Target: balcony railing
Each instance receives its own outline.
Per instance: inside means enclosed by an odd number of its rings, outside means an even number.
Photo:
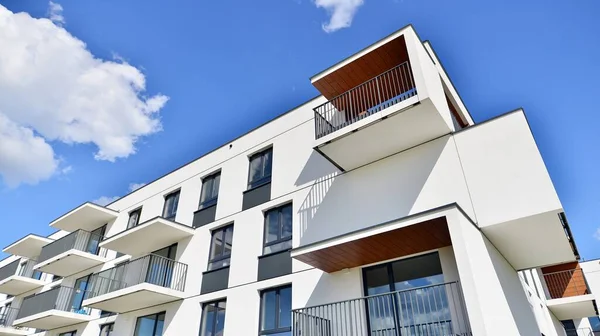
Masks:
[[[407,336],[447,336],[451,335],[472,336],[471,329],[468,319],[460,286],[458,281],[444,284],[428,286],[382,294],[317,306],[293,310],[293,336]]]
[[[86,294],[86,299],[90,299],[94,297],[110,293],[119,290],[143,283],[147,283],[183,292],[185,289],[185,283],[187,272],[187,265],[161,256],[151,254],[128,262],[92,275],[88,286],[88,290]]]
[[[589,328],[578,328],[580,329],[572,330],[565,330],[565,332],[566,336],[595,336],[595,333]]]
[[[554,299],[590,294],[589,289],[585,281],[585,277],[583,273],[582,269],[575,269],[573,270],[568,270],[544,274],[544,278],[549,292],[549,299]]]
[[[0,269],[0,281],[4,280],[12,276],[16,275],[29,278],[37,279],[39,280],[41,276],[41,272],[35,271],[34,272],[33,268],[37,262],[33,259],[28,260],[22,264],[22,259],[19,259],[1,268]]]
[[[101,235],[82,230],[78,230],[67,235],[43,247],[38,259],[39,263],[43,262],[65,252],[73,249],[104,257],[106,256],[107,250],[99,247],[99,243],[104,239]]]
[[[73,288],[60,286],[24,299],[17,315],[17,319],[22,318],[54,309],[74,313],[88,315],[91,310],[81,306],[84,294],[82,290]]]
[[[13,324],[16,319],[19,310],[18,308],[10,307],[4,307],[0,308],[0,327],[17,329],[21,329],[23,328],[14,327]]]
[[[372,114],[383,110],[416,95],[416,89],[413,78],[412,71],[408,62],[405,62],[351,89],[321,105],[315,108],[315,130],[316,138],[318,139],[331,133],[354,123]]]

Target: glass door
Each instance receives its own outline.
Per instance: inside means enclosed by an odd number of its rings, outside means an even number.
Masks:
[[[168,247],[153,252],[150,256],[147,275],[146,282],[164,287],[170,287],[173,275],[174,261],[176,256],[177,244],[175,244]]]
[[[89,276],[85,276],[76,280],[72,295],[70,311],[76,313],[87,314],[87,310],[81,306],[86,292],[89,280]]]
[[[105,233],[106,225],[92,231],[88,240],[87,249],[86,247],[86,252],[96,255],[99,253],[99,245],[103,238]]]
[[[363,269],[363,274],[368,313],[368,323],[371,336],[418,336],[425,335],[438,336],[451,334],[451,320],[447,297],[443,286],[444,280],[438,253],[434,253],[375,266]]]

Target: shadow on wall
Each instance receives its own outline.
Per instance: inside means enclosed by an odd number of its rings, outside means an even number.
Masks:
[[[169,312],[165,315],[165,319],[163,331],[164,335],[171,335],[170,328],[173,323],[173,319],[174,317],[179,315],[179,311],[182,307],[183,301],[178,301],[171,304],[173,305],[169,304],[168,307]]]
[[[340,175],[336,168],[327,162],[331,167],[325,168],[319,154],[314,152],[305,165],[297,181],[306,183],[311,180],[316,180],[299,208],[300,228],[300,246],[354,231],[369,226],[403,217],[425,209],[414,209],[416,201],[421,197],[422,190],[449,140],[448,136],[405,151],[385,159]],[[443,166],[437,172],[443,175]],[[435,195],[425,195],[425,197],[435,197]]]

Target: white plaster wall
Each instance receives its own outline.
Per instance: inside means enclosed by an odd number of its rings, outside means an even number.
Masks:
[[[597,260],[592,260],[579,263],[583,271],[589,288],[592,294],[596,295],[596,300],[600,299],[600,260],[596,259]]]

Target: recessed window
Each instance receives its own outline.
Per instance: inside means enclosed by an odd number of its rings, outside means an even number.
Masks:
[[[139,209],[134,210],[129,213],[129,217],[127,227],[127,229],[133,228],[139,224],[142,208],[137,208]]]
[[[265,213],[265,222],[264,245],[263,255],[289,249],[292,247],[292,204],[288,204],[283,206],[270,210]]]
[[[162,336],[163,332],[165,317],[165,311],[160,313],[139,317],[137,318],[134,336]]]
[[[266,290],[261,293],[261,313],[260,330],[259,335],[287,336],[291,336],[291,304],[292,290],[291,286],[286,286],[278,288]]]
[[[218,301],[204,304],[203,307],[202,322],[200,332],[200,336],[212,336],[223,335],[225,318],[226,310],[226,300],[222,300]]]
[[[202,188],[199,209],[201,209],[212,206],[217,204],[218,195],[220,182],[220,172],[219,172],[206,177],[202,180]]]
[[[177,191],[172,193],[165,196],[165,202],[163,212],[163,218],[170,220],[175,220],[178,205],[180,193],[180,191]]]
[[[109,336],[113,335],[114,327],[114,323],[109,323],[111,324],[106,324],[101,326],[100,329],[100,336]]]
[[[272,147],[259,153],[255,154],[250,157],[250,164],[248,184],[248,189],[254,188],[270,182],[271,181],[272,159]]]
[[[58,336],[76,336],[76,332],[78,331],[69,331],[71,332],[67,332],[59,334]]]
[[[208,267],[208,271],[220,268],[230,265],[230,260],[232,247],[233,225],[230,225],[225,227],[217,229],[212,232],[211,244],[210,253],[210,258]]]

